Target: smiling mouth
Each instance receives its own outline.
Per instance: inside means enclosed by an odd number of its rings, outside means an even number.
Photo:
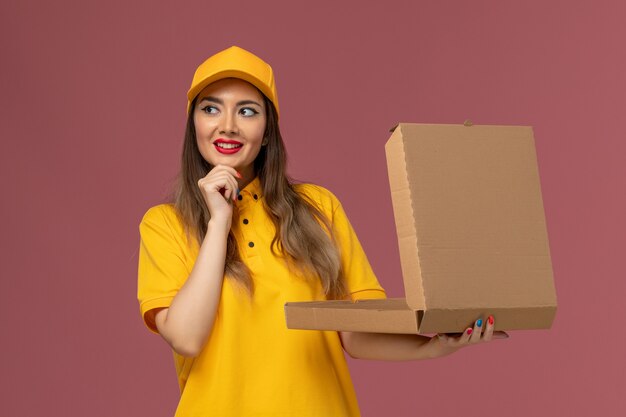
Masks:
[[[229,155],[237,153],[242,148],[243,144],[237,141],[224,139],[220,138],[213,143],[217,152],[222,154]]]
[[[215,144],[218,148],[227,149],[232,149],[239,148],[243,145],[242,144],[228,143],[220,142],[215,143]]]

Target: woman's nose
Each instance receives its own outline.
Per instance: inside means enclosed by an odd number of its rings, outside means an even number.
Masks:
[[[237,124],[236,115],[230,112],[226,112],[221,119],[220,124],[220,133],[229,134],[238,134],[238,129]]]

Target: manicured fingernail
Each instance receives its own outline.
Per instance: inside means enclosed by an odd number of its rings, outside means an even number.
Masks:
[[[476,323],[477,326],[480,327],[482,326],[482,319],[478,319]]]
[[[238,178],[242,178],[242,176],[237,170],[236,173]]]
[[[494,319],[493,316],[490,315],[488,318],[488,322],[489,324],[493,324],[494,323]]]
[[[468,335],[471,335],[472,333],[472,329],[470,328],[468,328],[467,331],[466,331]]]

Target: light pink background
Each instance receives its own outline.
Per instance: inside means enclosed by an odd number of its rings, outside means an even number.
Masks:
[[[149,332],[140,321],[136,292],[138,224],[147,208],[159,202],[177,170],[183,132],[187,90],[195,67],[209,55],[235,43],[264,57],[276,70],[282,114],[280,119],[290,155],[290,172],[295,178],[324,184],[341,199],[381,282],[391,296],[403,296],[383,146],[395,122],[460,123],[530,125],[534,128],[559,306],[556,320],[551,331],[516,331],[509,340],[469,348],[444,359],[405,363],[349,361],[363,416],[499,416],[626,416],[625,349],[625,260],[626,62],[626,9],[623,1],[470,1],[298,2],[238,1],[234,2],[62,1],[3,1],[0,7],[1,83],[2,254],[0,290],[1,368],[0,414],[8,416],[173,416],[179,394],[171,354],[165,342]]]

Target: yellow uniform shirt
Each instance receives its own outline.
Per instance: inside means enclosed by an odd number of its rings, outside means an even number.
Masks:
[[[212,331],[202,352],[196,358],[187,358],[173,352],[181,395],[175,417],[238,416],[261,416],[336,417],[360,415],[338,332],[332,331],[288,330],[285,323],[284,304],[289,301],[325,300],[320,282],[308,282],[289,273],[282,260],[271,253],[270,248],[275,229],[264,208],[260,182],[257,178],[242,190],[234,209],[239,211],[232,225],[242,258],[251,270],[255,286],[254,296],[251,300],[228,280],[224,280],[220,303]],[[149,330],[157,332],[150,310],[168,306],[191,272],[199,250],[197,242],[189,243],[172,205],[163,204],[148,209],[140,225],[141,239],[138,274],[138,296],[141,314]],[[332,193],[321,187],[309,184],[296,185],[298,192],[308,195],[331,221],[341,250],[342,265],[352,298],[385,298],[385,292],[378,282],[339,201]]]

